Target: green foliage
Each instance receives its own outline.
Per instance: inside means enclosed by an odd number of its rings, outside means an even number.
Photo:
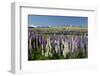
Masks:
[[[61,59],[74,59],[87,58],[87,51],[85,55],[82,51],[83,50],[79,50],[76,52],[71,53],[71,52],[66,54],[66,58],[65,58],[62,56],[58,56],[58,54],[54,53],[52,57],[49,56],[47,57],[41,54],[41,52],[39,51],[39,47],[37,50],[35,48],[36,52],[35,50],[32,54],[32,56],[30,60],[48,60]]]

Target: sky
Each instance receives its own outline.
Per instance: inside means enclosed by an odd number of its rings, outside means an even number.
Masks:
[[[41,26],[41,27],[44,26],[48,26],[46,27],[51,26],[59,26],[63,25],[68,24],[75,26],[83,27],[87,28],[88,24],[88,17],[83,17],[69,16],[52,16],[48,15],[50,16],[44,15],[28,15],[28,24],[29,28],[31,26],[38,26],[36,27]]]

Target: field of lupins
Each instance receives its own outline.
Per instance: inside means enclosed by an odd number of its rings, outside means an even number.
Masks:
[[[88,58],[88,36],[87,31],[77,30],[63,30],[65,29],[58,31],[60,30],[42,30],[42,28],[40,29],[41,28],[37,29],[33,28],[28,28],[28,60],[47,60],[62,59],[73,59]]]

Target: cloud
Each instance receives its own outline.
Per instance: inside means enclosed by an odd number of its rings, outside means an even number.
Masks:
[[[32,24],[27,27],[35,27],[36,29],[37,26]]]

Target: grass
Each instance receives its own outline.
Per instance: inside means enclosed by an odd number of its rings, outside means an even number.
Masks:
[[[53,32],[58,31],[56,32],[66,30],[76,31],[87,32],[87,28],[75,27],[66,27],[62,26],[64,27],[54,27],[42,28],[29,28],[29,30],[31,30],[38,31],[36,30],[41,31],[49,31]]]
[[[66,58],[62,57],[64,56],[59,56],[55,54],[55,55],[52,56],[54,57],[48,57],[44,56],[39,53],[34,53],[32,54],[32,58],[29,60],[50,60],[63,59],[76,59],[85,58],[89,58],[87,56],[87,52],[84,56],[84,52],[83,54],[82,51],[78,51],[73,53],[68,53],[66,56]]]

